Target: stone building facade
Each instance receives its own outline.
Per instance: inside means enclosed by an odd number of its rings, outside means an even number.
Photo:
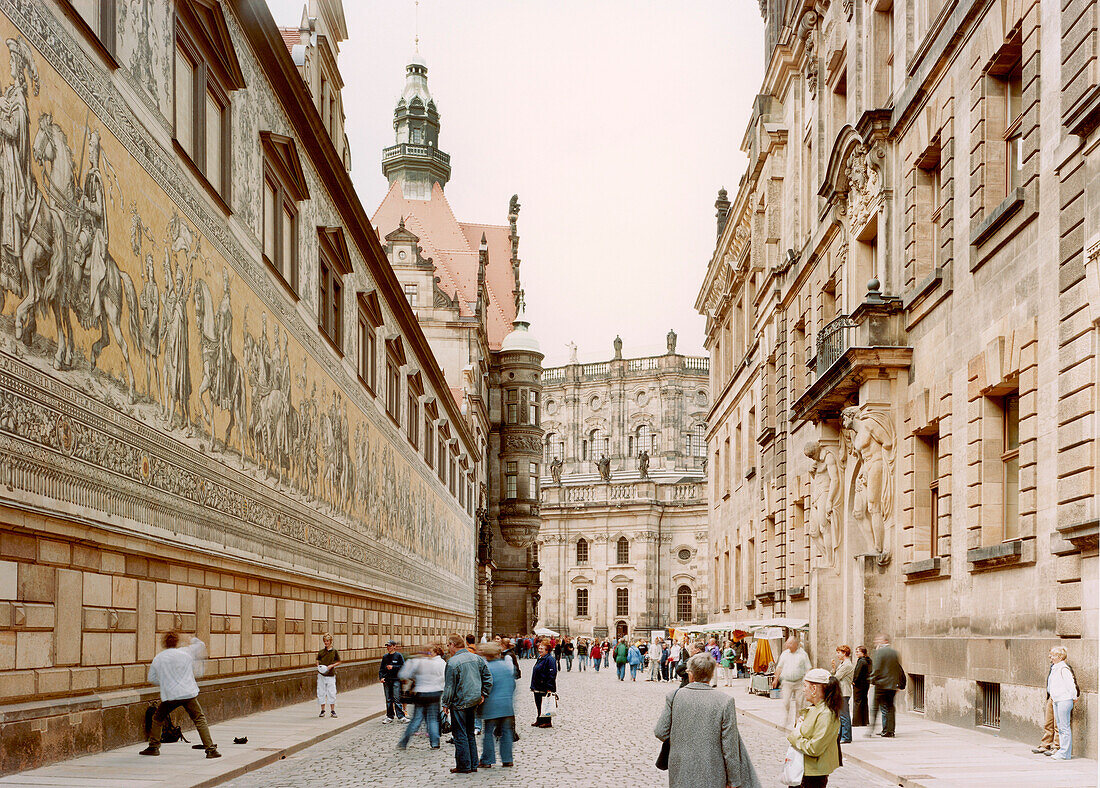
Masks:
[[[718,240],[696,303],[707,322],[714,404],[708,415],[711,464],[711,557],[720,569],[708,604],[712,618],[787,615],[811,620],[811,658],[826,666],[837,643],[868,643],[878,630],[891,633],[911,677],[905,703],[930,718],[1032,741],[1041,734],[1048,648],[1065,645],[1083,693],[1074,713],[1075,749],[1095,757],[1097,721],[1097,516],[1098,256],[1100,252],[1100,76],[1096,3],[979,2],[877,3],[762,0],[767,46],[765,75],[742,144],[750,162],[733,197],[718,196]]]
[[[373,681],[388,637],[412,644],[474,627],[476,526],[473,472],[484,452],[444,375],[351,185],[340,107],[338,45],[347,35],[339,1],[311,1],[300,33],[279,31],[262,0],[78,3],[0,1],[0,28],[11,66],[4,88],[3,187],[0,232],[0,769],[6,772],[142,739],[145,708],[158,692],[146,683],[147,668],[168,630],[197,634],[210,646],[201,696],[211,721],[311,697],[321,634],[331,631],[342,654],[344,688]],[[410,404],[434,407],[432,428],[445,438],[433,466],[410,442]]]
[[[507,489],[510,469],[524,468],[524,480],[532,463],[537,466],[541,453],[541,432],[538,419],[541,354],[522,313],[518,223],[520,208],[518,196],[511,197],[505,226],[463,222],[456,218],[444,191],[450,178],[450,156],[440,148],[441,115],[427,85],[428,65],[415,55],[406,67],[406,84],[394,110],[395,144],[382,151],[382,171],[391,185],[372,219],[383,240],[387,257],[434,353],[449,387],[449,396],[465,416],[481,459],[469,467],[479,526],[476,631],[481,633],[529,631],[534,625],[539,576],[528,551],[538,531],[538,499],[527,482]],[[431,455],[432,430],[425,420],[422,453]],[[509,406],[523,415],[523,421],[505,419]],[[425,418],[435,419],[436,404],[429,401]]]
[[[537,543],[542,585],[539,621],[554,630],[574,636],[622,634],[702,621],[708,596],[708,562],[705,421],[709,403],[708,359],[677,354],[675,333],[669,332],[667,353],[662,356],[623,359],[618,337],[611,361],[550,368],[543,373],[544,431],[541,526]]]

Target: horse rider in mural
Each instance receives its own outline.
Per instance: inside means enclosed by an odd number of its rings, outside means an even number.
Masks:
[[[34,199],[37,189],[31,170],[31,148],[27,74],[33,84],[34,94],[38,96],[40,88],[38,73],[28,46],[22,39],[6,39],[10,55],[10,69],[13,82],[5,91],[0,102],[0,175],[3,185],[0,208],[0,281],[6,289],[23,295],[22,271],[23,235],[31,203]]]

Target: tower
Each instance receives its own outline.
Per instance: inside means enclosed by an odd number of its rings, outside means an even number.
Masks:
[[[427,85],[427,65],[419,55],[414,55],[407,66],[405,88],[395,107],[394,116],[395,144],[382,151],[382,171],[391,186],[396,181],[401,181],[405,199],[430,199],[433,185],[438,183],[442,189],[449,180],[451,169],[448,155],[438,148],[440,117]]]

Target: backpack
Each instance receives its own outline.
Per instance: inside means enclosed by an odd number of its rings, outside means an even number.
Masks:
[[[161,743],[174,743],[181,740],[188,742],[182,732],[181,728],[173,722],[171,715],[170,713],[162,725],[161,738]],[[144,723],[145,739],[148,740],[150,736],[152,728],[154,714],[159,704],[155,702],[149,705],[146,709]]]

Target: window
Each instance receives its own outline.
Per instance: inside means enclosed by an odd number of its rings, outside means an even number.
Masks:
[[[426,410],[424,417],[423,435],[424,445],[424,458],[429,467],[432,467],[434,462],[433,455],[434,440],[433,435],[432,420]]]
[[[414,283],[405,283],[403,287],[404,294],[409,304],[415,308],[418,304],[417,297],[418,285]]]
[[[976,723],[978,726],[1000,729],[1000,684],[978,681],[977,686],[978,691],[977,696],[978,703],[976,711],[977,715]]]
[[[400,369],[406,363],[400,336],[386,341],[386,394],[385,399],[387,412],[398,425],[401,421],[401,394]]]
[[[294,143],[290,138],[268,132],[260,132],[265,157],[263,180],[263,257],[295,295],[299,292],[298,239],[298,203],[309,196]]]
[[[514,389],[506,390],[505,424],[515,424],[518,420],[518,391]]]
[[[616,617],[624,617],[629,615],[629,589],[625,588],[616,588]]]
[[[541,393],[533,390],[530,394],[529,406],[530,410],[529,423],[536,426],[541,425],[540,401]]]
[[[677,590],[676,595],[676,606],[677,616],[676,620],[680,622],[689,622],[692,618],[692,592],[689,586],[685,585],[681,585]]]
[[[456,460],[454,454],[451,452],[448,456],[449,488],[450,493],[454,496],[457,494],[456,481],[457,474],[456,469]]]
[[[372,291],[368,293],[359,293],[357,297],[358,307],[357,325],[358,329],[358,360],[357,369],[360,380],[374,393],[377,389],[377,340],[376,329],[383,324],[380,308],[376,294]]]
[[[1005,41],[988,66],[985,79],[983,119],[987,129],[982,143],[989,151],[982,154],[988,174],[984,178],[991,186],[988,200],[984,200],[986,210],[995,207],[1000,200],[1012,193],[1014,189],[1022,184],[1021,176],[1024,156],[1022,126],[1023,106],[1022,85],[1022,35],[1018,26]]]
[[[95,37],[113,58],[115,52],[115,0],[69,0],[71,5]]]
[[[583,538],[578,540],[576,547],[576,563],[579,565],[586,565],[589,560],[589,543]]]
[[[687,436],[686,454],[691,457],[706,457],[706,425],[699,424],[694,426],[691,431]]]
[[[621,537],[617,540],[616,547],[616,563],[620,565],[630,564],[630,548],[628,539],[625,537]]]
[[[600,428],[596,428],[589,433],[588,444],[588,459],[595,461],[599,459],[602,455],[606,455],[608,450],[608,440],[604,435]]]
[[[344,332],[343,319],[343,277],[352,271],[350,258],[342,231],[339,227],[318,227],[319,251],[318,273],[319,277],[318,324],[321,331],[342,353]]]
[[[922,713],[925,712],[925,676],[911,673],[907,675],[911,687],[912,705],[913,711]]]
[[[641,424],[636,429],[630,454],[640,454],[644,451],[652,454],[656,452],[656,436],[652,432],[649,424]]]
[[[918,526],[915,536],[914,549],[917,555],[935,557],[938,553],[939,492],[940,486],[939,459],[939,436],[937,432],[918,436],[917,446]]]
[[[517,492],[517,480],[518,466],[516,461],[509,461],[506,466],[505,487],[505,499],[515,499],[518,497]]]
[[[177,5],[178,15],[175,21],[174,76],[174,136],[180,148],[225,204],[229,200],[231,177],[229,154],[231,148],[230,93],[245,85],[220,9],[193,2],[182,2]],[[99,23],[113,22],[113,10],[100,12]],[[114,3],[104,1],[96,5],[113,7]]]
[[[677,555],[680,560],[685,562],[691,559],[692,553],[689,548],[682,548],[678,551]]]
[[[1006,181],[1007,194],[1020,185],[1020,174],[1023,168],[1022,123],[1022,75],[1020,58],[1017,58],[1002,79],[1002,91],[1006,128],[1003,136],[1005,145]]]
[[[548,464],[556,460],[562,460],[564,455],[564,442],[560,440],[556,433],[548,433],[544,440],[544,461]]]
[[[414,448],[419,448],[420,436],[420,397],[423,391],[419,373],[408,376],[406,390],[406,425],[407,439]]]
[[[1020,537],[1019,520],[1019,395],[1015,392],[1002,397],[1002,451],[1001,460],[1003,468],[1002,483],[1002,500],[1004,524],[1003,539],[1007,541]]]
[[[440,430],[437,439],[436,447],[437,475],[440,481],[446,483],[446,456],[445,439]]]
[[[540,487],[540,467],[539,463],[531,462],[529,465],[529,472],[531,497],[536,499],[539,497]]]
[[[589,592],[587,588],[578,588],[576,591],[576,617],[587,617],[589,614],[588,606],[589,596]]]

